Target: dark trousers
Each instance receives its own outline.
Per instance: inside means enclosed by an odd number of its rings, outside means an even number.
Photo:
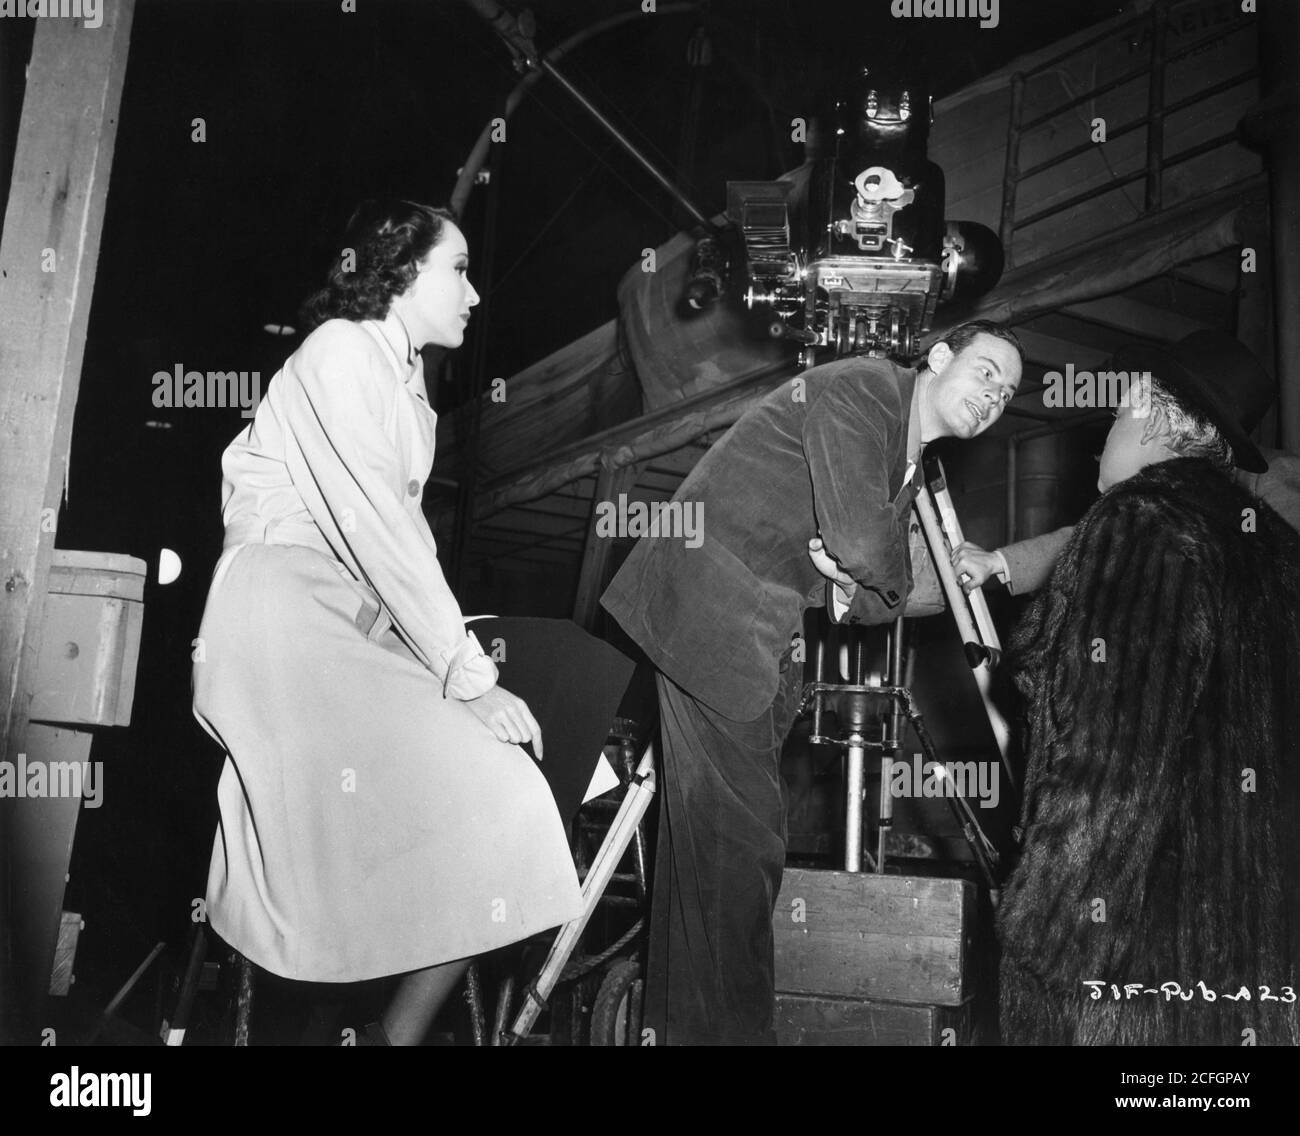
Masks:
[[[657,675],[661,716],[659,829],[651,916],[644,1024],[653,1030],[656,1045],[774,1044],[774,972],[772,918],[785,862],[786,802],[779,766],[782,746],[797,711],[803,669],[787,655],[781,659],[781,683],[770,709],[751,722],[737,723],[708,708],[661,674]]]

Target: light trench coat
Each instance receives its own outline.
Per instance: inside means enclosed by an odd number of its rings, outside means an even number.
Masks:
[[[280,976],[307,981],[355,981],[417,969],[491,950],[569,920],[581,908],[579,887],[563,826],[540,770],[520,747],[499,742],[464,703],[495,685],[496,668],[470,633],[440,568],[419,501],[434,458],[435,414],[427,401],[420,363],[397,316],[378,322],[329,321],[312,333],[273,379],[254,419],[223,455],[225,547],[212,579],[194,662],[194,715],[227,752],[219,786],[220,821],[207,886],[207,916],[218,934],[256,964]]]

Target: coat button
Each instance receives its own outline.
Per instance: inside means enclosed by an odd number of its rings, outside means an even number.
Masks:
[[[413,479],[409,481],[407,488],[408,494],[412,496],[417,496],[420,491],[420,484],[418,480]]]
[[[897,603],[899,598],[897,592],[893,590],[888,590],[886,593],[886,598],[889,604],[893,605]]]

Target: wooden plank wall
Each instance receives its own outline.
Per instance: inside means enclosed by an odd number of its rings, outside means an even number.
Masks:
[[[936,103],[929,155],[946,170],[948,190],[946,217],[980,222],[996,230],[1001,215],[1006,134],[989,126],[1009,122],[1011,73],[1031,68],[1067,50],[1069,40],[1014,62],[1009,68]],[[1216,84],[1251,71],[1259,62],[1255,19],[1215,0],[1189,0],[1168,6],[1165,50],[1171,55],[1201,39],[1208,40],[1197,52],[1166,67],[1164,102],[1167,108]],[[1095,45],[1026,80],[1022,121],[1028,122],[1089,91],[1145,66],[1150,51],[1146,30],[1125,32],[1117,19],[1114,31]],[[1146,128],[1141,127],[1022,180],[1017,191],[1017,217],[1024,217],[1085,191],[1100,191],[1118,176],[1142,170],[1145,164]],[[1018,231],[1012,247],[1013,264],[1021,265],[1101,235],[1143,215],[1144,185],[1139,179]],[[1088,142],[1093,118],[1105,117],[1109,135],[1147,113],[1148,78],[1145,72],[1108,92],[1060,114],[1023,135],[1019,158],[1022,171]],[[1260,96],[1257,75],[1166,115],[1162,150],[1166,158],[1228,132]],[[1261,158],[1236,142],[1165,169],[1163,203],[1164,208],[1250,177],[1262,170]],[[1097,34],[1096,27],[1072,39],[1078,42]]]

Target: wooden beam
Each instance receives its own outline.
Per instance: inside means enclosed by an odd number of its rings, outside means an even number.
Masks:
[[[1267,180],[1260,174],[1206,196],[1128,224],[1102,237],[1009,272],[994,290],[981,300],[969,317],[1019,324],[1039,314],[1121,291],[1137,283],[1240,243],[1238,227],[1245,212],[1260,209]],[[936,340],[944,328],[937,328],[921,340],[924,347]]]
[[[1076,369],[1088,369],[1103,360],[1107,354],[1106,350],[1084,343],[1068,341],[1027,328],[1017,327],[1015,332],[1029,360],[1044,366],[1047,372],[1063,372],[1067,363],[1072,363]]]
[[[1016,325],[1069,305],[1106,296],[1163,273],[1180,264],[1239,244],[1238,228],[1246,214],[1258,210],[1265,185],[1262,175],[1115,230],[1105,236],[1013,271],[965,319],[983,318]],[[597,471],[604,464],[622,465],[651,459],[680,448],[708,431],[727,427],[765,394],[793,374],[793,362],[788,369],[768,369],[664,409],[605,430],[491,480],[479,499],[475,516],[485,516],[516,503],[536,499],[577,478]],[[953,322],[938,323],[922,340],[923,350],[938,340]]]
[[[557,450],[549,457],[491,481],[480,498],[476,516],[486,516],[512,504],[536,499],[576,479],[600,471],[602,454],[609,454],[612,465],[623,465],[675,451],[713,429],[729,427],[751,403],[792,376],[797,366],[793,360],[779,368],[767,369],[734,382],[603,431]],[[626,443],[634,442],[645,451],[635,453]]]
[[[1077,303],[1061,310],[1063,314],[1123,331],[1136,337],[1173,342],[1195,331],[1204,329],[1207,325],[1171,310],[1144,304],[1121,295],[1113,295],[1096,300]]]
[[[103,5],[102,24],[91,30],[75,19],[40,19],[35,30],[0,247],[0,472],[0,689],[4,759],[14,762],[25,741],[28,703],[44,611],[55,526],[69,451],[135,0]],[[5,1033],[21,1028],[24,1005],[45,991],[19,988],[13,968],[8,879],[0,879],[0,925],[5,936],[0,964],[0,1009]],[[0,799],[0,872],[7,872],[14,862],[5,799]]]

